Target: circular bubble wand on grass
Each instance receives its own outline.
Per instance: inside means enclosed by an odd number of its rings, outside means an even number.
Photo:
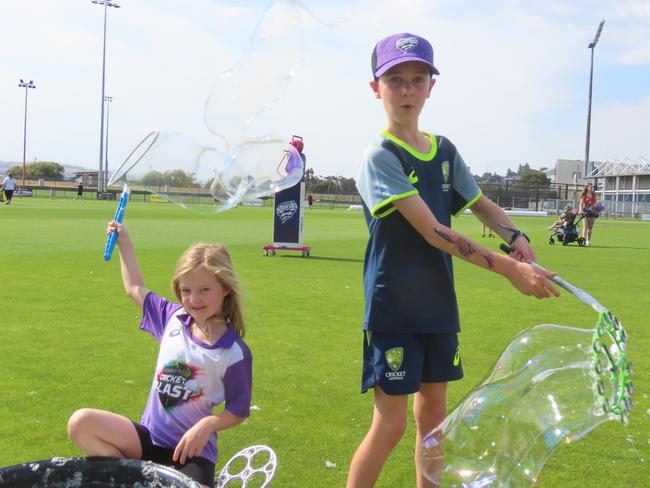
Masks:
[[[269,486],[275,474],[277,466],[277,458],[275,452],[269,447],[265,445],[254,445],[241,450],[236,454],[225,464],[220,473],[215,479],[215,488],[237,487],[246,488],[252,487],[259,488],[265,488]]]
[[[425,436],[418,460],[425,476],[437,486],[466,488],[505,487],[519,488],[534,485],[544,464],[561,444],[579,440],[606,421],[618,421],[627,424],[632,405],[631,397],[633,393],[632,369],[626,355],[627,336],[621,323],[609,310],[584,291],[557,276],[551,280],[599,313],[594,329],[587,329],[547,324],[534,326],[518,334],[500,355],[492,371],[484,381],[464,397],[442,423]],[[544,270],[540,265],[533,264],[538,270]]]

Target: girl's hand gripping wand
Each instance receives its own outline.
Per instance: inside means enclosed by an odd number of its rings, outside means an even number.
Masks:
[[[113,220],[118,223],[122,223],[129,196],[129,189],[127,184],[125,182]],[[118,231],[113,231],[108,235],[104,255],[104,260],[106,261],[110,260],[118,237]]]

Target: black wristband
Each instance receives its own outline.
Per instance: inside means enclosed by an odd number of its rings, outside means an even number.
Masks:
[[[530,244],[530,240],[526,233],[522,232],[522,231],[518,229],[514,231],[510,240],[509,245],[512,246],[514,242],[517,238],[521,236],[524,237]]]

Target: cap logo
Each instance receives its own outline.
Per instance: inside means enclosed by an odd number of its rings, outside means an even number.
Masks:
[[[417,47],[418,43],[418,39],[415,37],[402,37],[396,41],[395,45],[397,49],[401,50],[405,54],[411,51]]]

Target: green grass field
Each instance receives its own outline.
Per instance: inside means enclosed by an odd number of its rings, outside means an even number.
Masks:
[[[272,240],[272,208],[239,208],[208,218],[171,205],[132,202],[125,215],[148,287],[172,298],[169,284],[177,257],[191,242],[220,241],[228,246],[244,286],[248,342],[254,354],[253,412],[246,423],[220,435],[220,465],[245,446],[264,442],[278,453],[279,467],[273,487],[343,487],[350,458],[368,428],[373,396],[359,394],[363,300],[361,274],[367,233],[361,212],[318,209],[305,211],[305,243],[313,247],[310,259],[286,252],[264,258],[261,247]],[[3,386],[0,407],[0,467],[31,460],[82,454],[66,439],[66,419],[76,408],[87,406],[109,409],[138,420],[147,398],[157,350],[155,340],[138,330],[140,311],[127,299],[122,289],[117,256],[109,263],[102,262],[106,223],[112,216],[116,202],[81,201],[16,198],[11,206],[0,205],[0,335],[0,359]],[[532,237],[541,263],[593,295],[621,319],[630,335],[628,355],[634,365],[635,405],[629,425],[607,422],[580,441],[559,448],[543,469],[539,487],[650,487],[650,469],[649,326],[650,222],[599,220],[596,225],[591,248],[551,246],[547,243],[549,218],[515,218],[515,222]],[[457,260],[455,265],[463,331],[460,336],[466,378],[449,386],[449,403],[451,407],[489,372],[499,353],[519,331],[541,322],[591,328],[597,315],[566,292],[558,299],[540,301],[521,295],[503,278]],[[381,487],[414,487],[412,456],[413,422],[407,435],[391,457],[377,485]],[[480,239],[480,223],[465,215],[454,221],[455,228],[496,250],[496,239]]]

